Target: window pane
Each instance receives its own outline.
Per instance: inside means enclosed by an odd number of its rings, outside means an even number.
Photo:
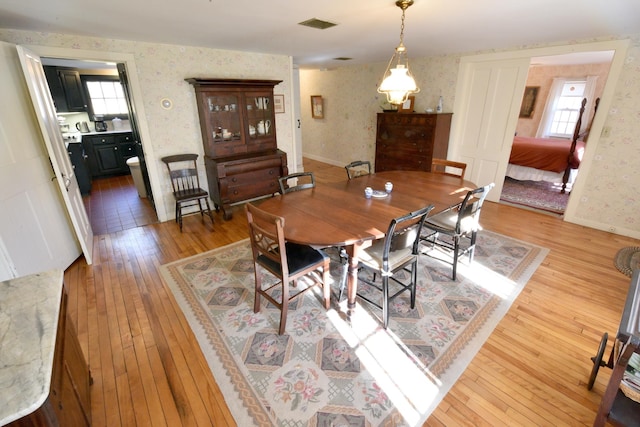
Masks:
[[[128,110],[122,87],[119,81],[109,80],[93,80],[86,83],[94,114],[113,115],[124,114],[128,114]]]

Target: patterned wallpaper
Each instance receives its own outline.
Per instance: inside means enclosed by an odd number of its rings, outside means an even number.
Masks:
[[[291,67],[289,57],[285,56],[209,49],[205,48],[145,43],[119,40],[72,36],[68,35],[7,30],[0,29],[0,40],[19,45],[32,45],[133,54],[143,100],[135,100],[144,104],[144,112],[149,134],[149,140],[142,139],[147,163],[156,161],[155,168],[150,167],[150,176],[156,171],[156,180],[161,183],[161,195],[154,193],[156,203],[162,203],[164,209],[159,207],[158,211],[161,222],[174,217],[174,203],[171,193],[171,188],[164,164],[159,159],[164,156],[184,152],[200,153],[199,168],[202,176],[201,183],[206,186],[207,181],[204,174],[202,139],[193,87],[184,80],[191,77],[209,77],[283,80],[275,89],[275,93],[285,94],[285,111],[291,111],[290,86]],[[276,114],[276,123],[279,148],[288,153],[289,167],[292,167],[293,138],[291,114]],[[161,102],[164,97],[173,100],[173,107],[169,110],[162,109]]]
[[[0,40],[16,44],[39,45],[101,51],[130,53],[134,55],[138,73],[154,159],[178,151],[194,151],[202,153],[200,133],[192,88],[183,79],[187,77],[204,76],[277,79],[285,81],[276,87],[276,93],[284,93],[286,113],[277,115],[277,129],[280,147],[291,154],[293,144],[290,87],[290,64],[289,57],[181,46],[153,44],[45,33],[27,32],[0,29]],[[640,238],[640,188],[637,184],[640,180],[640,102],[640,33],[630,37],[631,42],[622,72],[616,85],[611,107],[607,113],[605,126],[611,129],[610,135],[600,138],[590,173],[580,178],[586,180],[585,189],[581,195],[577,218],[595,227]],[[375,151],[375,114],[381,111],[384,99],[375,91],[379,81],[387,62],[320,71],[300,70],[302,135],[304,154],[339,166],[355,159],[373,159]],[[444,55],[433,57],[412,59],[412,69],[421,86],[421,92],[416,95],[415,111],[421,112],[428,108],[435,108],[439,95],[444,97],[444,112],[452,111],[461,55]],[[325,115],[323,119],[311,119],[309,95],[323,95]],[[173,99],[174,108],[168,111],[161,108],[160,101],[164,96]],[[169,182],[162,176],[164,192],[168,192]],[[171,212],[173,203],[169,200],[164,206]]]
[[[624,67],[615,88],[614,98],[604,126],[612,129],[609,136],[600,138],[595,155],[595,161],[588,175],[580,178],[586,180],[585,188],[580,198],[576,218],[581,223],[620,234],[640,238],[640,152],[640,59],[640,34],[632,35]],[[365,66],[354,66],[325,71],[301,70],[302,124],[303,155],[337,165],[343,165],[356,159],[374,160],[375,154],[375,120],[383,100],[375,91],[387,63],[378,63]],[[411,67],[422,91],[416,94],[415,111],[422,112],[427,108],[435,108],[439,94],[444,97],[444,112],[452,111],[461,55],[448,55],[436,57],[412,59]],[[317,95],[325,97],[325,119],[312,119],[309,110],[309,95]]]

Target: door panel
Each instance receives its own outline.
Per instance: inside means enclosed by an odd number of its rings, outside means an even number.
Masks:
[[[43,139],[61,196],[67,208],[69,216],[87,264],[92,264],[93,234],[90,223],[82,202],[82,198],[68,153],[58,126],[54,105],[48,87],[41,61],[39,57],[21,46],[17,46],[18,54],[33,106],[41,134],[40,139]]]
[[[3,88],[3,101],[0,106],[0,281],[55,268],[66,269],[81,253],[62,201],[55,176],[36,121],[27,90],[15,45],[0,42],[0,84]]]
[[[529,58],[524,59],[473,62],[473,58],[461,66],[461,70],[456,97],[456,105],[454,109],[464,122],[457,124],[453,132],[458,152],[456,157],[467,164],[468,179],[482,186],[493,181],[497,187],[487,195],[487,200],[498,202],[501,192],[516,124],[529,66]]]

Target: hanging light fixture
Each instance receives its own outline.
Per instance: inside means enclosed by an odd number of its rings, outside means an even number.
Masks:
[[[410,94],[416,93],[420,91],[409,69],[408,56],[403,42],[405,13],[406,9],[414,3],[414,0],[398,0],[394,3],[402,10],[402,19],[400,35],[400,42],[391,59],[383,76],[383,80],[377,92],[386,94],[388,103],[398,105],[404,103]]]

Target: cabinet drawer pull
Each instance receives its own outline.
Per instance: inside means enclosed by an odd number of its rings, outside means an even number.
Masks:
[[[234,177],[230,180],[235,183],[236,181],[237,183],[237,178]]]
[[[274,170],[270,170],[269,173],[271,175],[275,174],[274,173]]]
[[[239,193],[238,190],[234,190],[234,195],[237,195]]]

